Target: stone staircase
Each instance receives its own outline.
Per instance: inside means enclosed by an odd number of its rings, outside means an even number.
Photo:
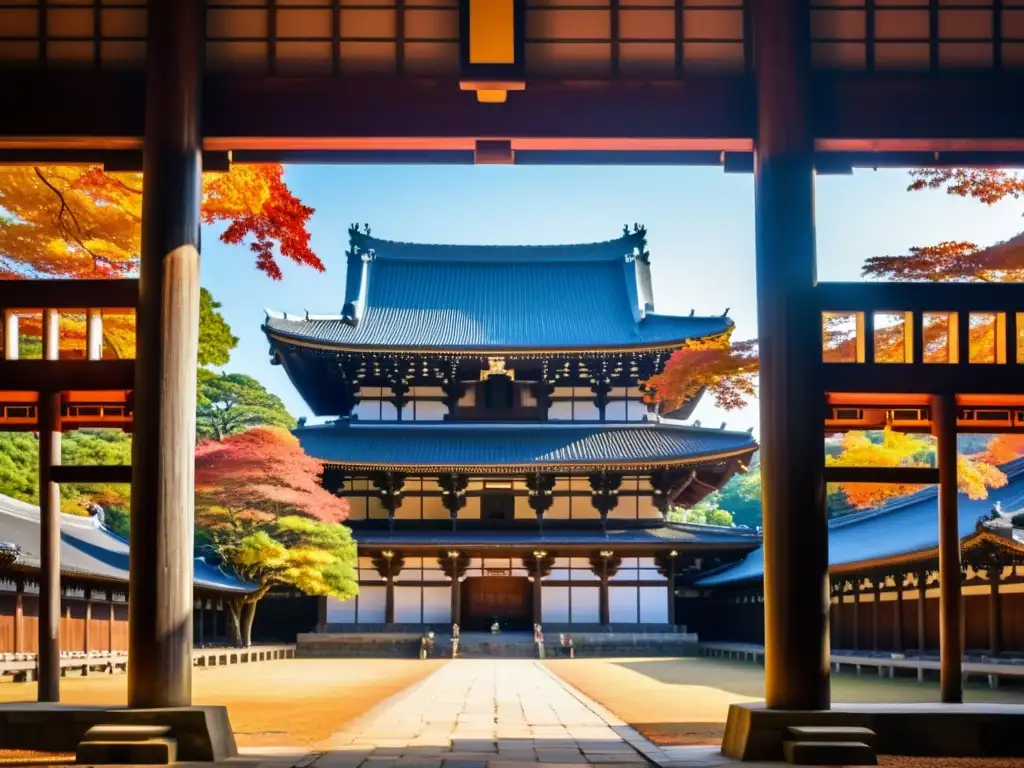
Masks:
[[[130,725],[95,725],[89,729],[77,749],[76,763],[115,765],[167,765],[177,761],[177,741],[172,735],[171,726]]]
[[[803,766],[848,766],[877,765],[876,748],[876,734],[869,729],[861,727],[812,726],[792,726],[787,729],[789,738],[783,742],[784,757],[788,763]]]

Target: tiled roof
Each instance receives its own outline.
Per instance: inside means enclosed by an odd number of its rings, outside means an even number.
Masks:
[[[937,489],[932,487],[898,500],[888,502],[877,508],[831,520],[829,524],[829,568],[836,569],[866,561],[894,559],[920,552],[925,553],[938,547],[938,520]],[[1018,511],[1024,508],[1024,460],[1018,460],[1002,467],[1010,479],[1006,487],[989,490],[989,499],[971,500],[962,494],[958,497],[959,531],[962,539],[975,534],[979,518],[987,516],[998,501],[1005,512]],[[707,576],[694,585],[703,588],[761,579],[763,575],[763,552],[759,547],[736,565]]]
[[[759,541],[759,536],[751,530],[738,528],[705,525],[666,523],[658,527],[615,530],[609,529],[606,534],[599,529],[508,530],[406,531],[354,530],[352,535],[360,545],[381,546],[505,546],[536,546],[598,545],[605,546],[640,544],[662,545],[699,544],[721,544],[752,545]]]
[[[314,307],[312,311],[340,311],[339,315],[279,316],[268,312],[265,331],[274,336],[328,347],[393,349],[509,351],[665,347],[690,339],[717,335],[733,327],[728,317],[678,317],[654,314],[648,264],[633,253],[643,242],[634,234],[610,241],[583,245],[547,246],[439,246],[391,242],[360,236],[361,254],[349,260],[344,307]]]
[[[548,423],[376,423],[363,425],[345,422],[335,425],[302,427],[294,432],[309,455],[329,463],[359,466],[504,467],[537,466],[582,467],[615,463],[653,464],[698,463],[702,460],[753,452],[757,445],[750,433],[697,428],[663,423],[612,424]]]
[[[61,536],[60,563],[61,573],[127,583],[129,576],[129,543],[101,525],[95,518],[61,514],[60,519]],[[39,508],[0,494],[0,540],[18,545],[22,549],[15,565],[33,569],[40,568],[40,531]],[[195,586],[231,592],[248,592],[253,588],[196,557],[194,570]]]

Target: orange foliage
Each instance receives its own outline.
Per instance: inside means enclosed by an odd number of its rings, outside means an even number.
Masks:
[[[971,242],[945,241],[932,246],[912,247],[906,255],[867,258],[862,272],[866,276],[911,281],[968,281],[975,282],[1024,281],[1024,237],[1020,235],[1008,241],[983,249]],[[911,171],[912,181],[907,188],[912,191],[928,189],[944,189],[950,195],[977,200],[989,206],[1006,199],[1020,199],[1024,194],[1024,178],[1014,173],[992,169],[917,169]]]
[[[733,343],[727,334],[713,339],[691,340],[681,349],[673,353],[662,372],[651,377],[643,385],[647,391],[646,402],[662,404],[664,413],[674,411],[705,388],[713,395],[717,405],[727,410],[741,408],[747,404],[747,399],[756,395],[756,377],[759,370],[756,339]]]
[[[931,466],[927,460],[934,449],[932,443],[922,436],[897,432],[886,428],[881,443],[871,441],[866,433],[857,431],[845,433],[842,439],[842,452],[836,456],[826,456],[826,466],[847,467],[920,467]],[[958,457],[958,488],[971,499],[987,499],[988,489],[1002,487],[1007,483],[1007,476],[991,463],[987,454]],[[890,499],[916,492],[925,486],[906,484],[872,483],[845,483],[839,485],[852,505],[859,507],[871,507]]]
[[[214,529],[225,523],[225,513],[254,522],[264,522],[286,515],[300,515],[324,522],[341,522],[348,517],[347,501],[324,490],[319,481],[322,466],[320,462],[304,453],[297,438],[283,428],[257,427],[240,434],[227,436],[223,440],[200,443],[195,451],[196,522],[199,527]]]
[[[1017,459],[1024,455],[1024,435],[1018,434],[1000,434],[993,437],[982,454],[989,463],[999,465]]]
[[[0,278],[43,276],[93,278],[116,278],[133,274],[137,268],[140,246],[143,179],[140,173],[109,173],[100,168],[11,166],[0,169]],[[275,256],[275,250],[289,260],[323,271],[323,264],[311,249],[307,224],[314,210],[302,204],[286,186],[281,165],[252,166],[234,165],[229,172],[203,175],[202,219],[204,223],[227,222],[221,241],[237,245],[249,239],[259,269],[275,280],[282,278]]]

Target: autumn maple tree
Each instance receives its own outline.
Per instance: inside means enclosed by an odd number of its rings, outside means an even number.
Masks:
[[[757,340],[732,342],[729,333],[712,339],[689,340],[683,347],[672,354],[661,373],[656,374],[644,382],[647,403],[661,403],[663,412],[674,411],[703,390],[707,390],[714,398],[717,405],[727,410],[743,407],[756,392],[756,381],[758,369]]]
[[[283,428],[256,427],[247,431],[198,444],[195,454],[196,522],[208,549],[241,578],[257,586],[254,592],[237,598],[231,603],[232,624],[240,642],[247,643],[258,601],[275,585],[290,585],[309,594],[333,595],[343,600],[355,595],[355,546],[346,527],[338,524],[348,517],[348,502],[324,490],[320,482],[321,463],[304,453],[296,437]]]
[[[931,459],[934,454],[934,445],[926,436],[902,433],[886,428],[878,441],[867,433],[859,431],[846,432],[842,437],[840,454],[826,456],[826,467],[932,467]],[[1006,485],[1007,477],[1000,469],[992,464],[988,452],[958,456],[958,489],[972,499],[985,499],[989,488],[998,488]],[[874,506],[892,498],[906,495],[925,487],[919,485],[886,483],[844,483],[838,485],[845,494],[848,502],[857,508]]]

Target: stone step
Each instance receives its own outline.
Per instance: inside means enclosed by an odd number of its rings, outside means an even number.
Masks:
[[[109,741],[84,741],[79,744],[76,755],[76,762],[80,764],[107,765],[167,765],[177,761],[177,741],[172,738],[151,738],[147,740]]]
[[[875,733],[868,728],[852,726],[791,726],[787,728],[794,741],[803,742],[857,742],[865,744],[874,749],[877,745],[877,738]]]
[[[805,766],[848,766],[877,765],[877,758],[873,748],[861,742],[819,741],[785,741],[783,744],[785,760],[791,764]]]
[[[172,730],[170,726],[162,725],[101,724],[90,727],[86,732],[82,740],[84,742],[104,741],[133,742],[170,736]]]

